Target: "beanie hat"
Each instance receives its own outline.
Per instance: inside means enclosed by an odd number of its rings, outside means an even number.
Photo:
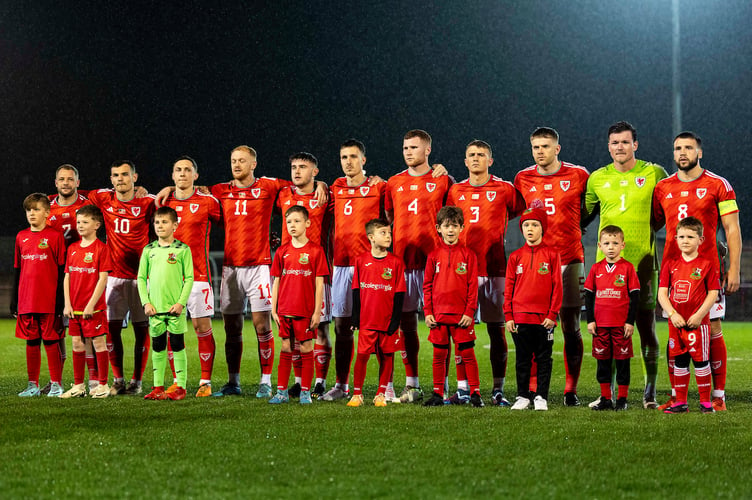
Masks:
[[[542,208],[534,207],[525,210],[520,217],[519,226],[520,224],[520,230],[522,230],[522,225],[524,221],[531,220],[535,220],[541,223],[542,229],[542,234],[545,234],[547,227],[547,214]]]

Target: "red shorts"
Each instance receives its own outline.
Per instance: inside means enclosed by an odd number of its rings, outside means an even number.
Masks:
[[[444,345],[449,344],[451,338],[455,344],[470,342],[474,342],[476,338],[473,325],[466,328],[462,328],[456,325],[439,324],[436,328],[431,329],[427,340],[433,344]]]
[[[676,329],[669,320],[669,354],[673,357],[689,352],[693,360],[699,362],[708,361],[710,356],[710,324],[702,324],[696,330]]]
[[[17,319],[15,337],[25,340],[35,340],[40,338],[45,341],[52,341],[62,339],[65,335],[65,331],[62,320],[62,316],[55,315],[54,313],[30,313],[26,314],[19,314]]]
[[[387,354],[393,353],[402,349],[400,339],[400,335],[396,333],[390,336],[384,332],[366,329],[361,329],[358,333],[358,354],[372,354],[376,352],[377,344],[380,352]]]
[[[316,335],[316,331],[309,329],[311,318],[304,318],[286,317],[280,317],[279,334],[280,338],[287,339],[293,339],[299,342],[303,342],[314,339]]]
[[[617,360],[629,359],[633,357],[632,337],[624,338],[624,326],[620,327],[596,327],[596,334],[593,338],[592,345],[592,354],[595,359],[602,360],[616,359]]]
[[[69,318],[68,323],[70,336],[77,336],[85,338],[92,338],[100,336],[109,332],[108,327],[108,323],[107,312],[103,310],[95,313],[90,319],[84,319],[83,316],[76,316],[72,319]]]

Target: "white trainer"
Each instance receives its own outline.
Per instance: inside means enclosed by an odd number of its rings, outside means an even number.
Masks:
[[[548,409],[547,400],[543,398],[539,395],[537,395],[534,399],[534,409],[538,411],[547,411]]]
[[[530,404],[530,400],[527,398],[519,396],[517,396],[515,400],[515,403],[512,405],[511,410],[526,410]]]
[[[65,398],[63,399],[78,397],[84,397],[86,394],[86,387],[83,383],[81,384],[73,384],[71,388],[67,391],[60,395],[60,398]]]

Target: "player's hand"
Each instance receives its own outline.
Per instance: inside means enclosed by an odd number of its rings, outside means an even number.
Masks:
[[[270,246],[271,250],[276,250],[281,244],[281,239],[278,233],[276,232],[271,232],[270,235]]]
[[[280,319],[276,311],[272,310],[271,314],[272,318],[276,325],[279,330],[280,324]]]
[[[144,305],[144,311],[147,316],[150,317],[154,316],[157,312],[153,305],[149,303],[148,303]]]
[[[740,286],[740,273],[738,267],[737,269],[730,267],[728,272],[724,276],[724,281],[722,286],[727,293],[733,293],[739,290]]]
[[[320,318],[321,314],[317,310],[312,316],[310,321],[309,328],[312,331],[316,331],[320,323]]]
[[[381,176],[375,175],[373,176],[369,176],[368,179],[368,186],[372,186],[381,183],[386,181],[380,177]]]
[[[701,324],[704,317],[700,316],[696,313],[695,313],[686,320],[686,327],[693,330],[698,328]]]
[[[469,317],[471,316],[463,315],[458,324],[458,326],[462,328],[466,328],[473,324],[473,318]]]
[[[84,309],[82,316],[85,319],[89,319],[93,317],[94,313],[94,307],[87,304],[87,305]]]
[[[435,178],[448,175],[448,171],[447,170],[444,166],[443,164],[435,164],[431,166],[432,170],[432,177]]]
[[[511,333],[515,333],[517,332],[517,328],[514,321],[510,320],[505,323],[505,330]]]
[[[176,303],[169,309],[168,313],[171,315],[178,316],[183,312],[184,306],[180,303]]]
[[[69,318],[74,318],[74,314],[73,309],[71,306],[66,306],[63,311],[63,316]]]
[[[162,189],[156,194],[155,199],[155,203],[157,207],[163,206],[166,201],[169,197],[172,192],[174,192],[175,188],[174,186],[170,186]]]
[[[673,325],[677,328],[682,328],[686,326],[686,322],[682,316],[678,312],[674,311],[674,312],[669,318]]]
[[[202,194],[209,195],[211,194],[211,191],[209,187],[205,185],[198,185],[200,186],[195,186],[195,190],[200,193]]]
[[[625,322],[624,329],[624,338],[631,338],[634,332],[634,325],[626,323]]]
[[[318,206],[323,207],[327,204],[329,195],[329,190],[327,184],[322,181],[316,181],[316,187],[315,191],[317,202],[318,202]]]
[[[135,198],[143,198],[147,196],[149,194],[147,189],[145,187],[141,186],[136,186],[135,189],[135,193],[134,191]]]
[[[550,330],[554,328],[556,325],[555,321],[552,320],[548,318],[546,318],[541,324],[546,330]]]
[[[588,323],[587,324],[587,332],[594,336],[596,335],[596,323],[594,322],[590,322]]]
[[[437,325],[437,323],[434,316],[432,315],[426,315],[425,317],[425,321],[428,328],[435,328]]]

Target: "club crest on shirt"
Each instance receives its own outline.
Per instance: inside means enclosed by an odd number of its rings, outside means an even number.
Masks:
[[[541,262],[538,271],[539,274],[544,275],[549,273],[550,269],[549,263],[545,262]]]
[[[644,177],[636,177],[635,180],[635,184],[638,185],[636,186],[641,188],[645,185],[646,181],[646,178]]]
[[[315,209],[318,205],[318,200],[316,199],[313,199],[309,200],[309,206],[311,209]]]
[[[302,253],[300,257],[298,262],[301,264],[308,264],[309,262],[309,254],[307,253]]]
[[[253,197],[258,199],[261,193],[261,189],[259,188],[252,188],[251,191],[251,193]]]
[[[561,181],[560,182],[560,186],[563,191],[568,191],[569,187],[570,189],[571,181],[567,180],[563,180]]]
[[[459,262],[455,270],[457,274],[463,275],[467,273],[467,263],[463,262]]]
[[[427,191],[429,192],[433,192],[436,187],[436,184],[434,183],[427,183],[426,186]]]
[[[176,254],[171,252],[168,255],[167,262],[170,264],[175,264],[177,263]]]
[[[497,193],[494,191],[486,191],[486,197],[489,202],[493,202],[495,200]]]
[[[625,285],[624,276],[623,274],[617,274],[617,275],[613,284],[620,287]]]
[[[697,280],[700,280],[702,277],[702,268],[697,267],[692,273],[691,272],[690,278]]]
[[[199,208],[199,204],[197,203],[191,203],[189,206],[190,211],[195,214],[198,210]]]
[[[381,276],[383,279],[388,280],[392,279],[392,269],[390,268],[384,268],[383,272]]]
[[[39,249],[45,249],[49,248],[48,239],[46,238],[41,238],[39,243],[38,246]]]
[[[361,186],[359,189],[361,196],[365,197],[366,196],[367,196],[370,190],[370,187],[366,186]]]
[[[139,216],[141,211],[141,207],[131,207],[131,211],[133,215],[137,217]]]
[[[89,263],[93,262],[93,252],[85,252],[84,262]]]
[[[698,199],[702,199],[707,193],[707,189],[705,188],[697,188],[696,190],[696,194],[698,198]]]

